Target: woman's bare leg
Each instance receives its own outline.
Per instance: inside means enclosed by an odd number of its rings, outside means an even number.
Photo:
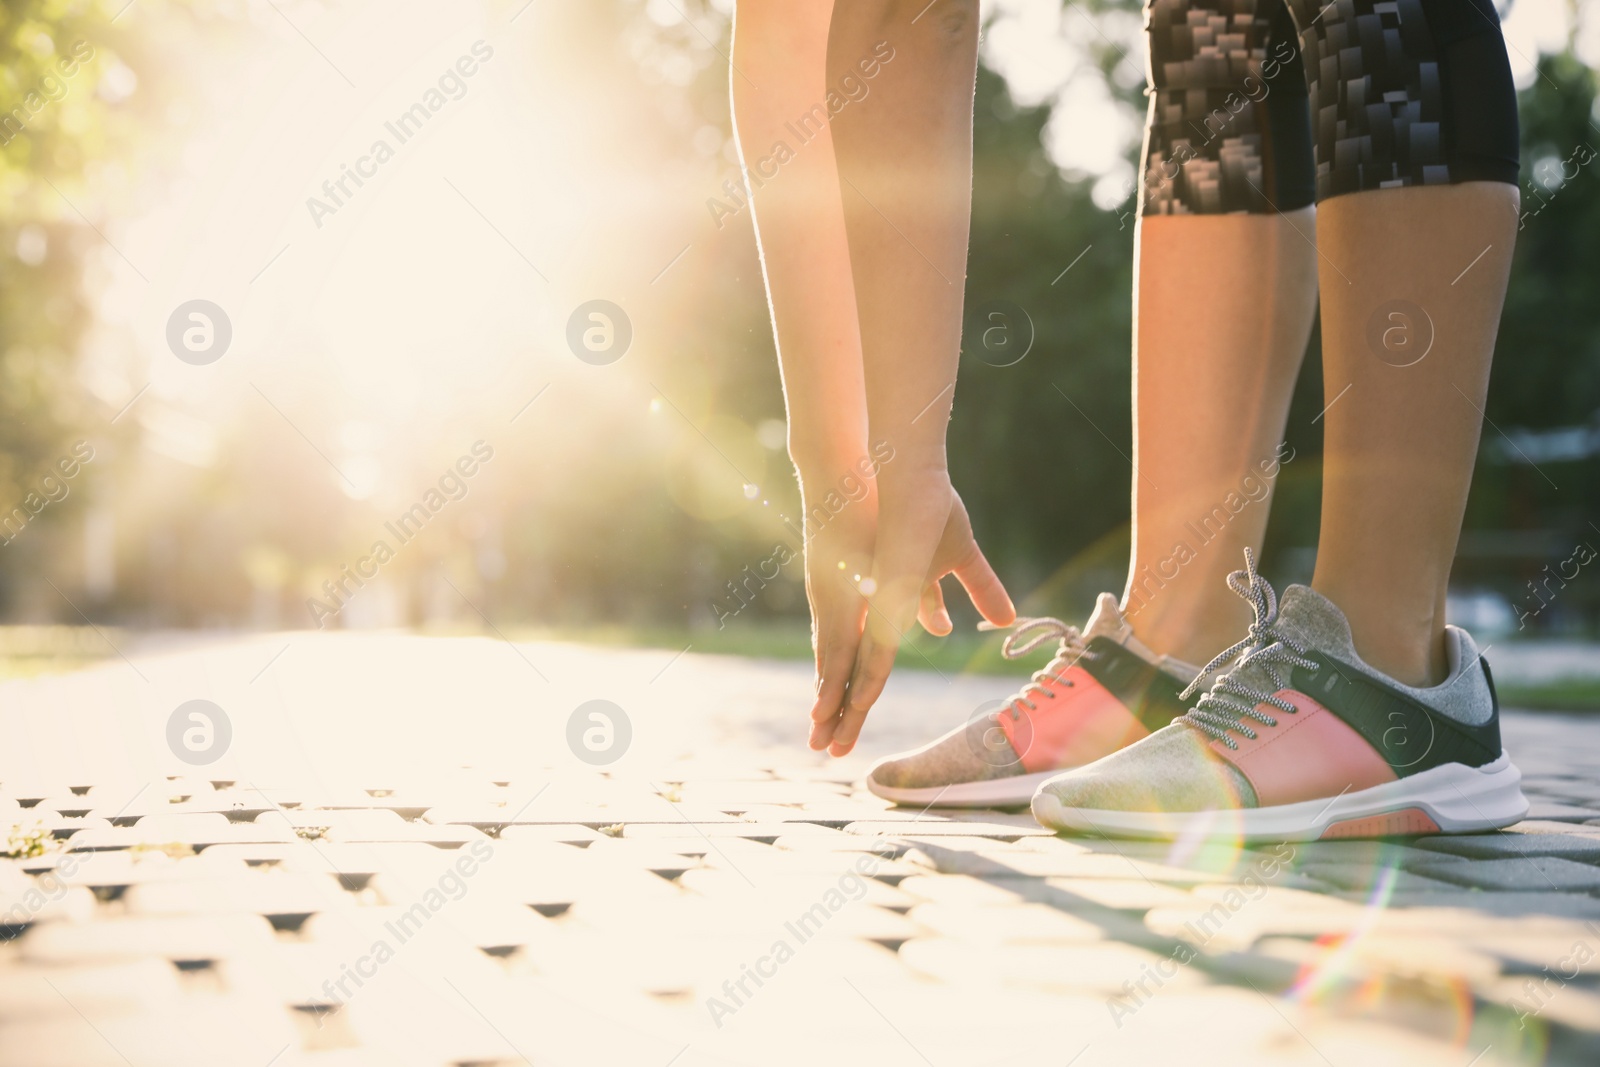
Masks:
[[[1260,551],[1289,403],[1317,309],[1317,256],[1312,234],[1315,208],[1278,215],[1244,214],[1143,217],[1138,226],[1135,276],[1133,545],[1124,608],[1137,635],[1156,652],[1200,664],[1231,643],[1250,623],[1249,608],[1226,587],[1226,575],[1238,567],[1244,547]]]
[[[1436,684],[1445,677],[1444,626],[1445,596],[1478,446],[1490,366],[1515,241],[1519,195],[1515,185],[1473,181],[1459,185],[1381,190],[1333,198],[1320,207],[1319,244],[1328,263],[1322,274],[1323,340],[1327,410],[1321,528],[1314,586],[1342,609],[1350,621],[1357,650],[1367,662],[1407,685]]]

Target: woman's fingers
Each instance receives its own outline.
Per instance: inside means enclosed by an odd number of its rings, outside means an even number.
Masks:
[[[859,641],[859,634],[852,640],[838,623],[826,625],[818,638],[820,651],[819,658],[820,667],[815,682],[815,700],[811,715],[813,721],[824,721],[835,716],[844,700],[855,657],[855,648]]]
[[[832,733],[829,753],[836,757],[848,754],[858,738],[869,711],[881,695],[893,666],[899,643],[898,636],[891,631],[887,637],[883,634],[883,627],[874,626],[869,617],[867,630],[856,658],[856,665],[843,710]]]
[[[869,711],[881,696],[893,667],[898,647],[915,619],[919,592],[925,585],[921,574],[901,578],[882,580],[878,595],[868,598],[864,630],[839,723],[834,732],[829,752],[836,756],[843,756],[853,747]]]
[[[840,644],[829,646],[823,657],[823,670],[817,681],[816,699],[810,717],[812,723],[809,740],[810,747],[819,751],[827,746],[831,739],[840,708],[846,696],[848,682],[854,659],[853,651]]]
[[[832,719],[825,722],[812,722],[808,738],[808,747],[814,751],[822,751],[828,748],[831,743],[837,720]]]
[[[845,755],[854,745],[868,712],[881,695],[893,667],[897,648],[919,616],[920,604],[930,582],[933,561],[950,514],[952,499],[947,481],[936,487],[933,500],[926,495],[907,496],[902,507],[893,509],[885,495],[869,582],[862,582],[866,607],[863,634],[842,711],[828,751],[835,756]]]
[[[1016,620],[1016,611],[1012,601],[1000,580],[974,541],[970,556],[962,565],[955,568],[953,572],[984,619],[995,626],[1009,626]]]
[[[808,589],[817,625],[816,642],[818,669],[809,740],[811,747],[841,757],[853,749],[869,712],[884,691],[906,633],[918,621],[928,633],[945,637],[953,628],[939,578],[954,573],[986,621],[1006,626],[1015,620],[1015,609],[1005,589],[974,541],[965,510],[945,480],[935,493],[913,492],[900,495],[876,530],[870,579],[835,589],[833,573]]]
[[[868,605],[852,584],[817,592],[815,615],[819,669],[816,680],[815,700],[810,716],[812,723],[809,744],[813,749],[822,750],[828,746],[845,702],[862,640],[863,617]]]
[[[927,632],[935,636],[948,636],[954,628],[945,605],[940,581],[936,578],[924,587],[919,606],[918,621]]]

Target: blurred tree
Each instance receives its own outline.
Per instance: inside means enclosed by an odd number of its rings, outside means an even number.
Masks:
[[[974,208],[962,369],[950,438],[951,471],[974,516],[980,540],[1019,593],[1027,593],[1127,522],[1131,464],[1130,384],[1132,217],[1095,208],[1087,181],[1066,182],[1044,153],[1040,137],[1050,109],[1015,107],[1001,78],[983,68],[979,74],[976,103]],[[1068,584],[1074,600],[1092,595],[1093,587],[1120,585],[1123,559],[1117,549],[1093,554],[1089,574]]]
[[[90,5],[59,0],[22,0],[0,9],[0,522],[24,502],[57,457],[67,453],[74,431],[85,422],[87,406],[74,382],[74,352],[87,315],[80,284],[84,253],[95,238],[56,189],[80,177],[106,144],[107,105],[95,95],[106,66],[106,52],[92,43],[105,18]],[[0,583],[14,576],[13,559],[0,557]],[[7,535],[20,532],[19,517]]]
[[[713,226],[700,204],[738,173],[727,141],[729,69],[721,52],[730,5],[724,0],[619,1],[534,10],[546,33],[523,33],[519,76],[539,107],[567,80],[585,87],[583,121],[610,131],[595,167],[632,175],[670,206],[674,239],[658,261],[692,241],[694,252],[657,283],[647,270],[625,297],[649,344],[632,356],[650,393],[573,395],[560,402],[593,405],[607,423],[569,464],[543,458],[572,453],[559,424],[526,419],[494,468],[506,492],[473,496],[458,525],[386,572],[422,597],[446,569],[496,621],[704,625],[744,570],[769,558],[796,500],[782,448],[757,444],[756,426],[783,413],[748,211]],[[974,203],[961,380],[950,433],[952,471],[990,556],[1028,609],[1082,613],[1092,591],[1120,586],[1126,558],[1131,442],[1129,407],[1133,193],[1109,211],[1095,206],[1092,178],[1062,173],[1041,144],[1051,106],[1019,107],[999,74],[980,68],[976,98]],[[148,171],[181,155],[149,151],[145,141],[184,136],[167,105],[196,90],[164,62],[155,42],[201,56],[222,15],[166,0],[142,0],[131,15],[73,0],[17,0],[0,18],[0,507],[8,507],[86,426],[103,435],[111,412],[88,400],[73,371],[87,310],[81,280],[97,261],[116,257],[95,227],[117,164]],[[1575,150],[1600,148],[1593,73],[1570,52],[1541,58],[1538,76],[1522,94],[1525,219],[1512,278],[1459,576],[1513,599],[1562,544],[1584,536],[1600,547],[1600,458],[1552,446],[1548,430],[1591,427],[1600,441],[1600,307],[1587,293],[1600,275],[1600,158],[1574,167]],[[155,489],[125,557],[115,612],[136,617],[159,600],[162,623],[245,620],[263,580],[282,585],[288,624],[302,623],[302,577],[313,587],[366,547],[385,515],[328,487],[313,501],[270,452],[283,427],[235,426],[214,469]],[[1318,348],[1313,341],[1288,422],[1297,458],[1282,473],[1265,563],[1274,576],[1304,578],[1317,530],[1323,396]],[[804,617],[797,565],[763,586],[737,620]],[[1142,108],[1119,48],[1091,40],[1091,58],[1113,99]],[[1574,584],[1548,619],[1600,619],[1600,580]],[[38,544],[23,538],[0,555],[0,609]],[[700,508],[693,501],[742,490],[722,452],[751,467],[756,497]],[[1139,0],[1067,0],[1085,15],[1137,12]],[[94,51],[68,76],[60,65],[81,39]],[[1505,441],[1534,442],[1535,467]],[[437,469],[425,443],[417,442],[419,471]]]
[[[244,9],[195,4],[190,0],[142,0],[134,13],[128,0],[9,0],[0,10],[0,525],[0,537],[12,535],[0,557],[0,612],[48,614],[79,622],[76,611],[38,581],[39,574],[80,575],[77,530],[86,516],[81,503],[33,510],[52,489],[45,481],[83,439],[95,458],[68,483],[69,496],[113,474],[139,432],[136,418],[110,422],[123,398],[93,397],[80,374],[80,355],[93,312],[91,292],[109,270],[137,270],[113,243],[107,219],[132,213],[129,173],[170,166],[175,154],[165,151],[186,136],[184,108],[171,105],[192,90],[165,51],[193,47],[200,32],[214,41],[237,24]]]
[[[1527,619],[1537,629],[1593,629],[1600,624],[1600,568],[1563,566],[1580,543],[1600,552],[1600,306],[1592,296],[1600,271],[1600,127],[1597,121],[1596,72],[1579,61],[1570,45],[1565,52],[1540,56],[1536,78],[1518,97],[1522,139],[1522,221],[1487,405],[1484,446],[1470,503],[1457,577],[1503,592],[1516,608],[1539,612]],[[1528,583],[1541,583],[1554,572],[1555,580],[1535,594]]]
[[[96,460],[66,485],[71,493],[105,473],[117,449],[136,432],[133,422],[109,426],[110,412],[87,393],[78,377],[78,356],[91,314],[86,284],[96,262],[121,258],[96,221],[103,199],[87,190],[119,189],[117,166],[135,160],[143,147],[157,139],[128,118],[142,107],[148,112],[163,103],[160,74],[142,83],[133,66],[161,68],[139,60],[153,44],[148,22],[142,30],[116,18],[118,5],[77,0],[14,0],[0,9],[0,521],[12,520],[3,532],[11,536],[0,559],[0,610],[16,611],[21,578],[32,578],[61,557],[63,521],[69,509],[37,506],[59,488],[47,482],[79,440],[89,440]],[[154,0],[145,15],[184,9],[183,0]],[[76,620],[73,612],[50,595],[48,610]]]

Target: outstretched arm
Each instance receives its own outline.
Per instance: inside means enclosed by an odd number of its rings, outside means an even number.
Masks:
[[[732,86],[735,134],[748,179],[788,413],[789,451],[800,477],[803,509],[815,508],[832,492],[852,501],[823,522],[806,519],[806,587],[812,614],[817,676],[817,708],[837,712],[855,660],[867,604],[847,576],[866,574],[870,567],[877,510],[875,482],[861,477],[860,464],[872,458],[855,297],[828,109],[826,55],[833,0],[739,0],[734,28]]]
[[[959,354],[971,204],[973,98],[979,24],[978,0],[854,0],[836,5],[828,47],[828,84],[866,87],[833,120],[841,193],[853,271],[871,434],[889,441],[895,457],[879,474],[880,510],[865,631],[845,701],[834,719],[820,722],[836,755],[852,748],[868,711],[883,690],[899,645],[915,619],[933,634],[951,631],[938,580],[954,573],[987,620],[1004,626],[1016,617],[1011,602],[973,539],[965,508],[949,482],[945,446]]]
[[[734,29],[734,125],[749,180],[789,414],[789,445],[806,505],[855,487],[864,462],[877,472],[855,503],[806,526],[806,581],[813,621],[818,682],[810,744],[842,756],[853,747],[866,714],[883,689],[902,636],[915,619],[941,636],[951,631],[938,582],[953,572],[991,622],[1009,623],[1015,610],[973,540],[965,510],[950,484],[943,450],[959,343],[970,200],[971,100],[976,58],[976,0],[937,0],[946,11],[888,0],[741,0]]]

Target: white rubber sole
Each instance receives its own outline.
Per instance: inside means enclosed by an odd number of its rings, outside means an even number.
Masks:
[[[1032,812],[1042,825],[1059,831],[1096,833],[1107,836],[1162,839],[1179,838],[1222,838],[1246,841],[1309,841],[1321,838],[1372,837],[1428,833],[1463,833],[1503,828],[1523,819],[1530,807],[1520,788],[1521,774],[1504,751],[1497,760],[1477,769],[1453,762],[1406,778],[1331,798],[1270,807],[1190,812],[1140,812],[1066,807],[1050,793],[1042,790],[1033,798]]]
[[[869,777],[866,783],[872,793],[901,806],[925,808],[1027,808],[1033,800],[1040,784],[1062,772],[1062,768],[985,781],[958,783],[940,787],[902,788],[890,787],[874,781]]]

